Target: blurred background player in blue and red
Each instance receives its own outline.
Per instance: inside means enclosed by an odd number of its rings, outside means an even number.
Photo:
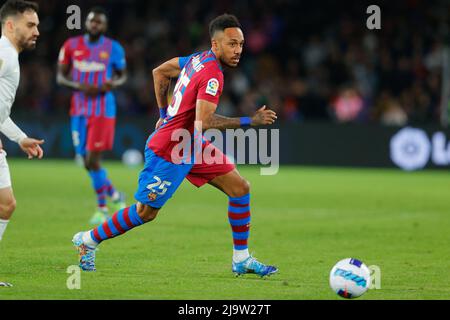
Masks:
[[[107,11],[100,7],[93,7],[89,12],[86,19],[86,34],[69,38],[64,44],[60,51],[58,63],[57,83],[73,90],[70,109],[72,138],[76,153],[84,159],[84,164],[89,173],[97,198],[97,209],[90,221],[91,224],[98,224],[104,222],[108,217],[107,197],[111,198],[115,211],[125,207],[124,194],[116,190],[108,177],[107,172],[101,165],[100,161],[103,152],[111,150],[113,146],[116,117],[116,103],[112,90],[125,83],[127,77],[126,72],[126,62],[124,49],[118,42],[105,36],[108,25]]]

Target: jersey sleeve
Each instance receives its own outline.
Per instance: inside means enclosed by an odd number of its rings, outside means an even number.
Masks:
[[[12,141],[19,143],[21,139],[26,138],[27,136],[12,120],[9,116],[7,119],[1,122],[0,125],[0,131]]]
[[[9,117],[11,106],[13,102],[5,93],[5,92],[9,91],[1,86],[6,85],[2,82],[0,82],[0,124],[2,123]],[[8,50],[0,50],[0,78],[1,78],[8,74],[12,68],[11,65],[10,58],[8,58],[8,54],[9,54]]]
[[[112,47],[111,60],[112,65],[115,70],[124,70],[126,67],[126,60],[125,51],[123,47],[116,41],[113,41]]]
[[[61,48],[59,53],[58,62],[59,64],[70,65],[72,62],[72,52],[71,43],[70,39],[68,40],[67,40]]]
[[[2,49],[4,50],[0,50],[0,77],[4,76],[13,70],[15,66],[14,65],[13,58],[14,56],[13,49]]]
[[[190,58],[192,56],[186,56],[184,57],[179,57],[179,66],[181,70],[182,70]]]
[[[197,53],[199,52],[195,53],[194,53],[188,56],[180,57],[179,58],[179,66],[181,70],[184,68],[184,67],[188,62],[190,58],[200,53]]]
[[[208,101],[217,105],[219,103],[219,99],[223,89],[223,75],[220,71],[210,72],[206,69],[204,73],[200,78],[199,83],[197,95],[197,101],[199,99]]]
[[[0,52],[0,77],[2,77],[6,74],[7,74],[9,68],[8,59],[6,55],[4,53],[6,52]]]

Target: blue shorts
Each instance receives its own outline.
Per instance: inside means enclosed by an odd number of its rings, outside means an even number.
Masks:
[[[76,155],[86,156],[87,132],[87,118],[83,116],[71,116],[71,125],[72,139]]]
[[[169,162],[158,156],[150,149],[147,147],[145,150],[145,165],[139,176],[138,189],[135,194],[135,199],[144,204],[156,208],[161,208],[172,196],[181,184],[192,168],[194,164],[176,164]]]

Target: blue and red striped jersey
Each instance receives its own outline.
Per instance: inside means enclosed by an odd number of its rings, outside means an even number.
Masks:
[[[217,105],[223,89],[223,83],[224,79],[221,66],[214,53],[210,50],[191,55],[187,57],[179,57],[179,66],[181,71],[174,89],[172,100],[168,107],[167,112],[168,116],[158,130],[153,133],[152,140],[151,138],[147,146],[151,149],[159,156],[170,162],[174,162],[172,151],[179,142],[172,139],[173,133],[180,129],[185,129],[189,130],[190,134],[194,135],[194,125],[196,114],[196,104],[197,100],[205,100]],[[181,160],[177,158],[176,161]]]
[[[102,35],[96,43],[89,43],[87,35],[70,38],[66,41],[60,51],[59,58],[59,64],[71,65],[72,80],[79,83],[88,84],[94,84],[100,86],[106,81],[111,80],[115,70],[124,70],[126,66],[125,52],[122,46],[116,41]],[[96,97],[89,97],[79,91],[75,91],[72,96],[70,114],[72,116],[91,116],[98,117],[102,116],[112,118],[116,117],[116,106],[114,94],[111,91],[105,94],[100,94]]]

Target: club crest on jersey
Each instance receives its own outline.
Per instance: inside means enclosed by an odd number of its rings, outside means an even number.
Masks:
[[[219,88],[219,82],[217,79],[213,78],[209,80],[206,89],[206,93],[212,95],[212,96],[216,96],[217,92]]]
[[[100,59],[101,59],[105,60],[109,58],[109,53],[105,51],[101,51],[99,55]]]
[[[156,199],[157,195],[157,194],[153,192],[148,194],[148,198],[150,201],[154,201]]]

